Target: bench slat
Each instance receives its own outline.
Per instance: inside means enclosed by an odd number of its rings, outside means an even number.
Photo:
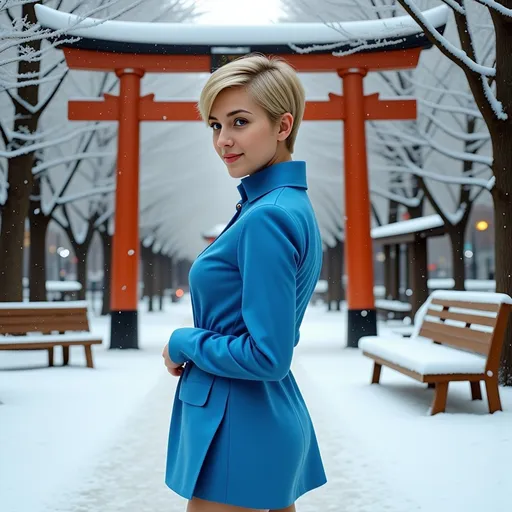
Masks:
[[[493,312],[498,312],[500,308],[500,303],[471,302],[439,299],[432,299],[431,304],[439,305],[445,307],[452,307],[465,309],[472,310],[477,310]]]
[[[57,346],[87,346],[99,344],[103,344],[101,339],[91,339],[93,340],[69,341],[58,341],[60,340],[49,341],[47,340],[35,343],[35,342],[24,343],[14,344],[0,344],[0,350],[31,350],[48,349]]]
[[[26,308],[18,310],[7,309],[0,310],[0,334],[20,335],[29,332],[41,332],[47,334],[52,332],[77,331],[88,331],[89,327],[88,316],[86,308],[57,309],[55,310],[39,308],[31,309]]]
[[[18,309],[14,308],[10,309],[0,309],[0,317],[10,317],[45,316],[55,317],[56,316],[70,316],[82,314],[87,314],[87,308],[81,307],[65,308],[63,307],[54,309],[51,307],[25,308],[27,307]]]
[[[0,325],[23,325],[30,326],[31,324],[52,325],[56,325],[62,323],[73,325],[74,324],[85,324],[89,322],[85,315],[70,317],[44,317],[33,315],[35,316],[21,318],[17,317],[0,317]]]
[[[435,322],[424,321],[421,328],[419,335],[441,343],[457,347],[476,352],[483,355],[487,356],[489,351],[492,334],[473,330],[468,328],[463,328]]]
[[[447,319],[464,322],[470,324],[475,324],[488,326],[493,327],[495,326],[498,317],[488,317],[471,314],[456,313],[448,310],[443,310],[441,311],[432,309],[428,309],[426,315],[437,317],[443,319]]]

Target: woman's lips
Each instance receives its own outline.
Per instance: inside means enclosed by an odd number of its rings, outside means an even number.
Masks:
[[[238,154],[240,155],[224,155],[224,157],[223,157],[226,163],[232,163],[238,160],[242,155],[243,154]]]

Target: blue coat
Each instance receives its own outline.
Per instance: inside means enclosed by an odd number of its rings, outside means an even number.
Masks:
[[[285,508],[306,492],[325,483],[326,479],[314,430],[307,408],[290,369],[294,348],[299,340],[299,329],[307,306],[319,277],[322,259],[322,243],[316,219],[307,192],[305,162],[291,161],[273,165],[243,179],[238,187],[241,197],[235,215],[221,235],[198,256],[190,271],[189,279],[195,327],[176,329],[169,340],[169,354],[174,362],[187,364],[177,386],[170,427],[166,476],[166,485],[188,500],[194,496],[211,501],[250,508],[265,509]]]

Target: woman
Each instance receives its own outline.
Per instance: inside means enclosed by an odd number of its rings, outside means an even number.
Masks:
[[[305,162],[292,162],[294,144],[305,107],[304,90],[294,70],[282,60],[253,55],[230,62],[213,73],[203,89],[199,103],[200,114],[212,129],[214,146],[233,178],[243,178],[238,188],[241,198],[233,218],[220,236],[200,254],[192,266],[189,277],[195,327],[175,329],[163,354],[169,373],[180,377],[174,401],[169,438],[166,484],[177,493],[189,499],[187,512],[295,511],[295,500],[303,494],[324,484],[326,479],[312,423],[306,406],[290,369],[293,351],[299,339],[299,329],[307,306],[319,277],[322,259],[322,244],[316,219],[307,193]]]

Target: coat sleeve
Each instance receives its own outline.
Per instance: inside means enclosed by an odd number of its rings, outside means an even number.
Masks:
[[[169,342],[169,353],[172,360],[177,363],[191,361],[204,371],[224,377],[250,380],[275,381],[283,379],[290,369],[296,334],[296,276],[301,257],[301,235],[297,224],[283,208],[275,205],[262,205],[248,213],[241,230],[237,247],[237,257],[242,280],[242,299],[241,312],[247,331],[238,336],[221,334],[198,328],[181,328],[174,331]]]

